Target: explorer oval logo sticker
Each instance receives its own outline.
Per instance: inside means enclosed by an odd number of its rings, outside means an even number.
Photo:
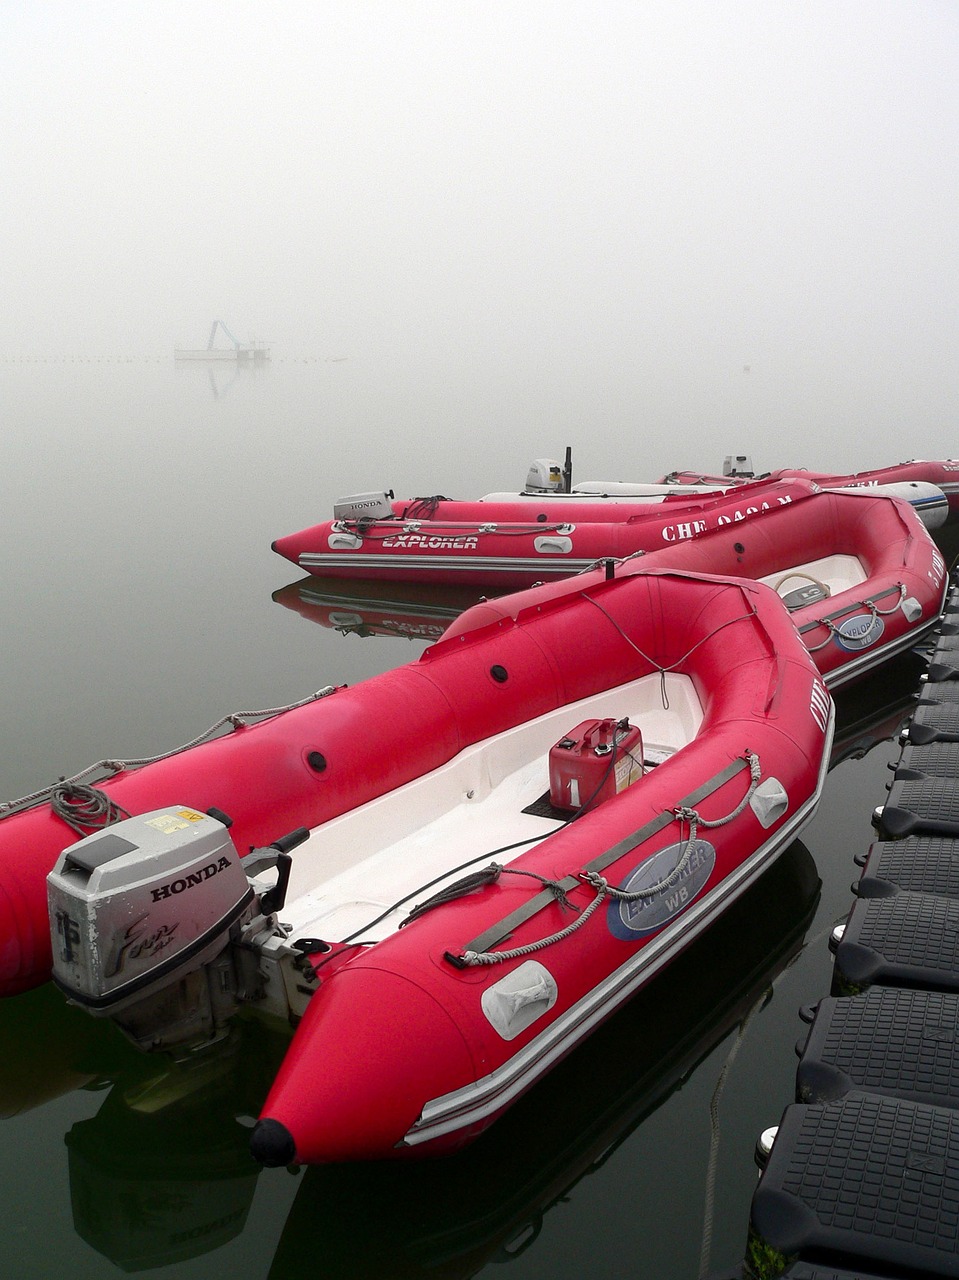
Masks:
[[[703,889],[715,865],[717,851],[707,840],[697,839],[693,844],[687,864],[683,871],[650,898],[629,902],[612,901],[608,908],[607,924],[612,934],[621,940],[633,941],[660,928],[688,907]],[[671,872],[680,864],[687,847],[687,841],[665,847],[640,865],[621,888],[629,892],[650,888],[669,879]]]
[[[842,648],[848,651],[854,651],[864,649],[877,642],[882,636],[884,629],[884,623],[882,618],[871,613],[864,613],[846,619],[838,625],[835,634],[836,643]]]

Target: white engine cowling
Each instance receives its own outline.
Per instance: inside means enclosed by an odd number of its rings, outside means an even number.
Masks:
[[[334,520],[358,520],[363,518],[390,519],[394,514],[391,502],[393,492],[379,491],[346,496],[339,499],[334,503]]]
[[[565,491],[565,483],[562,465],[556,460],[540,458],[535,460],[531,464],[527,475],[525,488],[527,492],[544,493],[556,493]]]
[[[276,930],[273,912],[286,890],[282,859],[289,860],[286,850],[308,835],[303,829],[242,861],[229,834],[227,816],[174,805],[124,820],[86,837],[64,850],[46,881],[53,953],[53,980],[72,1001],[98,1016],[109,1016],[143,1049],[202,1044],[218,1038],[241,997],[247,998],[257,979],[256,956],[229,945],[251,931]],[[282,887],[258,894],[248,875],[279,864]]]

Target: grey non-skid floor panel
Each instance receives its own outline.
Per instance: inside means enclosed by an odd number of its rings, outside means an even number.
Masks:
[[[934,635],[930,646],[926,651],[925,655],[927,662],[927,680],[922,686],[959,679],[959,635],[946,636]]]
[[[838,1268],[832,1265],[811,1263],[799,1260],[788,1267],[782,1274],[782,1280],[901,1280],[901,1272],[899,1277],[893,1277],[887,1272],[877,1271],[871,1267],[868,1272],[858,1268],[851,1270],[842,1267]]]
[[[813,1262],[831,1255],[842,1260],[847,1270],[861,1262],[896,1273],[908,1271],[926,1277],[959,1277],[959,1112],[855,1091],[836,1101],[815,1105],[793,1104],[784,1113],[766,1169],[754,1194],[751,1212],[751,1233],[754,1239],[788,1259],[805,1257]]]
[[[943,779],[951,778],[959,788],[959,742],[932,742],[934,743],[915,745],[909,742],[904,745],[895,768],[896,775],[909,771]]]
[[[879,898],[858,898],[854,903],[836,950],[832,993],[836,995],[852,994],[876,984],[926,987],[938,990],[959,990],[959,901],[939,895],[898,890],[893,886],[892,895]]]
[[[808,1033],[797,1072],[797,1099],[804,1102],[824,1102],[854,1090],[874,1092],[938,1106],[959,1108],[959,993],[875,987],[856,997],[826,998],[820,1002]]]
[[[948,680],[943,681],[928,681],[921,684],[917,705],[936,704],[959,704],[959,682]]]
[[[940,820],[956,820],[959,824],[959,787],[954,779],[927,776],[900,778],[894,777],[886,803],[912,812],[922,817]]]
[[[917,835],[898,840],[877,841],[870,845],[866,854],[856,860],[863,868],[862,877],[853,886],[855,893],[862,897],[891,896],[895,887],[912,892],[937,894],[959,899],[959,838],[946,836]]]
[[[959,786],[954,779],[923,776],[895,777],[889,789],[888,796],[879,815],[877,825],[881,834],[894,839],[924,831],[937,834],[959,835]]]
[[[914,742],[923,742],[937,740],[959,740],[959,706],[940,703],[917,703],[908,731],[909,739]]]

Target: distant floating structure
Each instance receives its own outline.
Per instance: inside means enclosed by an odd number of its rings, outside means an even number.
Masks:
[[[206,348],[202,349],[175,348],[174,357],[176,361],[222,361],[257,364],[269,362],[271,358],[269,345],[260,342],[242,343],[233,335],[222,320],[213,320]],[[224,335],[231,345],[226,347],[215,345],[218,329],[222,329]]]

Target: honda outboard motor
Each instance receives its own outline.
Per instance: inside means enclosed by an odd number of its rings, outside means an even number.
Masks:
[[[70,999],[96,1016],[110,1016],[141,1049],[192,1048],[219,1039],[241,1000],[254,999],[264,984],[259,972],[259,951],[264,939],[286,937],[274,914],[281,907],[289,876],[289,850],[310,834],[302,828],[263,850],[254,850],[242,863],[228,830],[230,819],[215,810],[205,814],[186,806],[175,805],[130,818],[90,835],[65,850],[46,880],[53,952],[53,980]],[[277,884],[267,889],[249,878],[270,867],[278,868]]]
[[[525,488],[527,492],[538,493],[560,493],[565,491],[564,477],[562,465],[557,461],[543,458],[534,460],[531,464],[527,475]]]
[[[391,501],[394,495],[392,490],[363,493],[341,497],[334,504],[334,520],[357,520],[365,518],[386,519],[393,517],[394,513]]]

